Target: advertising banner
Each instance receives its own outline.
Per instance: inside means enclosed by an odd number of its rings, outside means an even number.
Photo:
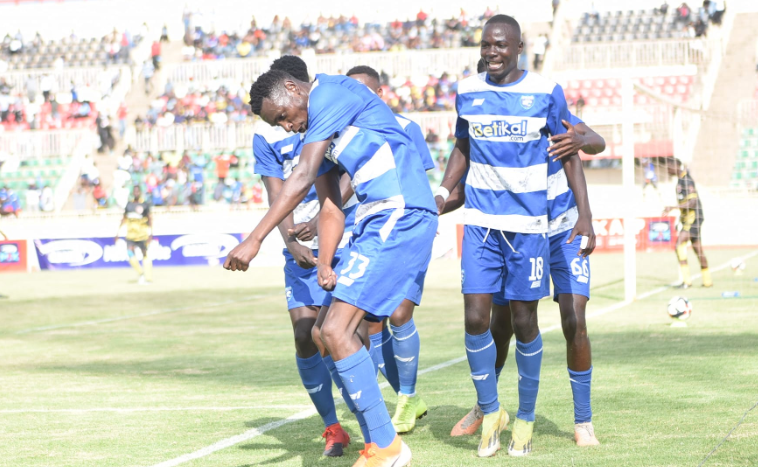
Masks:
[[[40,239],[34,241],[41,270],[116,267],[129,267],[126,241],[121,237],[115,244],[113,238],[79,238],[75,239]],[[227,255],[243,239],[242,234],[188,234],[186,235],[165,235],[155,236],[147,249],[154,266],[216,265],[221,263]],[[136,258],[141,259],[141,252],[136,248]]]
[[[26,272],[28,259],[27,256],[27,244],[26,240],[10,240],[6,241],[0,241],[0,272]]]

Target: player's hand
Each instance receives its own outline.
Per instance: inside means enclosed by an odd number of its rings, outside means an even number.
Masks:
[[[554,161],[577,154],[584,145],[584,138],[582,135],[575,131],[574,126],[565,120],[561,120],[563,125],[567,130],[567,133],[552,136],[548,139],[553,143],[548,149],[548,154]]]
[[[252,240],[248,236],[248,238],[235,247],[228,255],[224,263],[223,267],[228,270],[235,271],[246,271],[248,268],[251,261],[258,254],[260,247],[260,243]]]
[[[438,215],[441,215],[444,210],[445,205],[445,201],[442,196],[437,195],[436,197],[435,195],[435,201],[438,211]]]
[[[324,290],[329,291],[333,291],[336,286],[337,280],[337,276],[330,265],[320,264],[318,266],[318,283]]]
[[[673,209],[670,207],[665,207],[662,213],[662,216],[667,216],[670,212]]]
[[[302,241],[308,241],[313,239],[317,234],[317,223],[314,218],[313,220],[295,225],[292,229],[288,229],[288,235],[295,237]]]
[[[577,235],[584,236],[587,240],[586,244],[582,240],[582,246],[577,256],[585,257],[589,256],[594,251],[596,244],[596,238],[592,224],[591,218],[582,216],[580,216],[566,243],[572,243]]]
[[[288,242],[287,247],[288,251],[293,257],[298,266],[304,269],[310,269],[316,266],[317,258],[315,258],[311,249],[296,242]]]
[[[152,242],[153,238],[152,235],[148,237],[146,244],[147,245],[149,246]]]

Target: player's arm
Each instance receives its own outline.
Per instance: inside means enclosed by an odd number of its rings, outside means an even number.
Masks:
[[[580,256],[589,256],[594,250],[596,242],[596,238],[592,224],[592,215],[589,202],[586,182],[580,157],[576,153],[567,159],[562,160],[565,173],[570,187],[574,194],[579,212],[579,217],[576,224],[566,243],[571,243],[578,234],[587,238],[587,242],[579,252]]]
[[[153,224],[152,213],[150,209],[148,209],[147,218],[147,225],[150,230],[150,233],[147,241],[148,245],[152,242],[153,236]]]
[[[588,239],[586,243],[582,242],[582,247],[578,254],[585,257],[591,254],[595,247],[595,235],[592,223],[592,216],[589,203],[586,182],[580,157],[577,150],[562,159],[564,170],[568,183],[574,194],[577,203],[578,213],[578,219],[566,243],[571,243],[578,234]],[[551,93],[550,102],[547,118],[547,126],[553,138],[570,132],[576,133],[572,125],[569,121],[571,118],[562,88],[557,84]]]
[[[449,159],[441,185],[436,194],[435,199],[439,214],[444,211],[446,201],[454,189],[458,186],[461,179],[468,171],[470,156],[470,142],[468,137],[458,137]]]
[[[556,160],[571,156],[580,150],[588,154],[598,154],[605,150],[605,140],[598,134],[583,122],[579,122],[574,125],[570,122],[566,120],[562,120],[562,125],[567,129],[566,133],[551,136],[550,140],[552,144],[548,150],[550,157]]]
[[[443,209],[440,214],[444,214],[455,211],[464,205],[465,201],[465,186],[463,183],[459,183],[450,193],[450,195],[446,201]]]
[[[666,215],[672,210],[677,209],[696,209],[697,205],[698,195],[695,186],[692,184],[687,184],[687,194],[679,202],[677,206],[669,206],[665,207],[663,214]]]
[[[318,227],[318,220],[321,213],[317,213],[315,217],[309,221],[295,225],[291,230],[288,230],[289,235],[295,236],[298,240],[307,241],[312,239],[316,236]],[[342,206],[345,206],[350,198],[354,195],[354,191],[351,182],[350,176],[345,172],[339,179],[339,184],[342,202]]]
[[[274,201],[267,212],[253,231],[247,238],[230,252],[224,264],[225,269],[246,271],[251,260],[256,256],[265,237],[289,215],[305,197],[318,176],[318,172],[332,138],[326,140],[313,142],[304,145],[301,154],[299,163],[295,168],[290,176],[283,184],[278,197]]]
[[[319,285],[326,290],[331,291],[336,285],[337,277],[331,267],[333,259],[344,232],[345,216],[342,207],[343,194],[341,193],[338,170],[336,166],[316,179],[316,188],[321,206],[318,226],[319,246],[319,257],[317,261]]]
[[[316,262],[311,249],[299,244],[294,237],[288,232],[294,227],[294,216],[290,212],[278,226],[281,235],[287,249],[300,267],[307,269],[315,266]],[[269,206],[277,199],[281,191],[284,181],[276,177],[264,176],[262,178],[265,187],[268,194]]]

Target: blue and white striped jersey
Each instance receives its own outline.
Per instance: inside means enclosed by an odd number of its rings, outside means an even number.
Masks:
[[[570,187],[561,161],[554,161],[550,159],[548,164],[548,212],[549,226],[548,235],[553,236],[565,232],[574,228],[578,219],[578,209],[574,195]],[[570,117],[568,120],[573,126],[583,122],[582,120],[570,113]]]
[[[459,83],[456,104],[458,118],[455,137],[470,139],[470,166],[466,182],[466,199],[464,211],[464,223],[505,231],[525,233],[548,233],[548,136],[567,132],[560,120],[570,118],[564,95],[560,86],[537,74],[525,72],[518,81],[505,85],[494,85],[487,77],[486,72],[464,79]]]
[[[418,150],[412,139],[402,128],[388,106],[364,85],[348,77],[318,74],[310,92],[308,107],[308,128],[303,144],[325,140],[334,136],[320,172],[324,173],[336,164],[350,176],[359,203],[355,218],[356,223],[374,213],[390,209],[421,209],[436,213],[436,207]]]
[[[399,114],[395,114],[396,119],[400,125],[411,138],[416,147],[422,162],[424,170],[426,171],[434,169],[435,165],[425,139],[425,137],[421,128],[417,123]]]

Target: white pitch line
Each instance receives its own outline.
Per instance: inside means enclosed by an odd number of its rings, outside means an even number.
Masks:
[[[274,421],[232,437],[228,438],[196,451],[156,464],[150,467],[174,467],[189,461],[207,456],[215,452],[252,439],[274,429],[309,417],[317,413],[315,407],[292,415],[287,418]],[[417,375],[421,375],[442,369],[466,361],[467,357],[461,356],[419,371]],[[596,317],[623,308],[633,301],[622,301],[590,314],[586,317]],[[660,287],[637,296],[637,300],[646,298],[666,290],[671,287]],[[540,330],[542,333],[551,332],[561,328],[560,323]],[[714,272],[724,269],[731,263],[725,263],[711,270]],[[758,255],[758,250],[741,258],[746,259]],[[379,387],[387,387],[388,383],[384,382]],[[334,403],[338,404],[343,401],[337,398]],[[700,274],[692,276],[697,279]]]
[[[55,325],[29,328],[14,332],[17,335],[69,328],[95,325],[108,323],[132,319],[151,316],[203,308],[211,308],[226,305],[240,303],[262,298],[273,296],[277,294],[266,294],[264,295],[255,295],[247,298],[236,300],[232,300],[204,305],[197,305],[159,310],[132,315],[121,316],[112,318],[108,318],[60,325]]]
[[[118,413],[154,412],[193,411],[227,411],[250,410],[281,409],[305,409],[311,407],[311,405],[282,405],[272,404],[274,405],[223,407],[215,407],[211,406],[205,407],[147,407],[125,408],[108,407],[102,408],[72,409],[0,409],[0,414],[48,413],[70,413],[74,414],[103,412]]]

